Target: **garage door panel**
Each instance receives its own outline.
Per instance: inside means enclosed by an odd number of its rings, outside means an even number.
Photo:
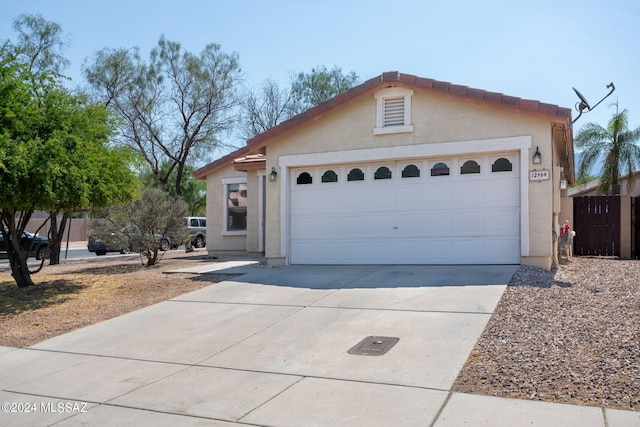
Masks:
[[[467,208],[477,206],[477,207],[482,206],[486,198],[485,191],[486,185],[486,181],[478,180],[462,180],[456,188],[455,193],[455,208]]]
[[[416,235],[425,235],[425,214],[422,212],[399,212],[397,216],[394,220],[394,226],[398,227],[396,230],[401,237],[413,237]]]
[[[422,211],[426,209],[429,202],[428,198],[422,190],[422,186],[411,185],[406,188],[401,188],[396,191],[394,201],[397,205],[399,209],[406,211]]]
[[[437,210],[442,209],[451,209],[455,207],[456,201],[455,197],[452,197],[455,188],[452,182],[444,184],[434,183],[429,180],[425,185],[423,191],[423,196],[426,205],[426,209],[433,209]],[[434,181],[437,178],[438,180],[447,178],[446,177],[434,177]]]
[[[341,216],[340,223],[337,227],[339,230],[341,237],[346,238],[356,237],[361,235],[366,234],[366,223],[364,225],[360,215],[346,214]]]
[[[485,234],[484,225],[484,216],[482,211],[476,210],[467,210],[465,211],[460,211],[452,212],[454,219],[454,236],[476,236]]]
[[[399,258],[405,259],[407,263],[414,263],[418,264],[422,262],[424,252],[426,249],[426,244],[425,239],[406,238],[404,239],[395,241],[393,249],[398,255]]]
[[[519,194],[520,190],[519,185],[519,180],[511,178],[510,179],[489,181],[486,185],[492,189],[486,193],[486,198],[484,202],[487,206],[519,206]]]
[[[441,238],[426,238],[423,247],[423,259],[429,260],[428,263],[439,264],[444,264],[453,263],[454,243],[452,239],[448,238],[447,239]]]
[[[430,236],[446,236],[451,235],[454,231],[454,217],[451,212],[426,212],[424,217],[425,231],[425,235]]]
[[[314,202],[317,200],[318,196],[313,193],[315,192],[307,191],[308,192],[301,191],[292,192],[292,197],[296,200],[296,204],[292,204],[291,211],[292,217],[299,215],[313,213],[316,211],[318,205]]]
[[[321,264],[326,262],[336,256],[336,252],[342,252],[336,249],[340,244],[340,240],[328,240],[321,242],[310,240],[297,240],[292,246],[292,253],[296,255],[292,257],[292,262],[303,264]]]
[[[520,232],[520,226],[519,215],[520,211],[518,207],[495,209],[485,213],[485,229],[488,235],[504,235],[519,236]]]
[[[475,237],[454,238],[454,245],[455,257],[470,263],[481,263],[482,258],[485,256],[483,250],[484,244],[481,238]]]
[[[394,173],[391,180],[373,180],[373,173],[366,173],[364,181],[346,182],[346,172],[356,167],[366,170],[372,169],[365,164],[353,164],[333,168],[339,175],[339,183],[315,183],[308,185],[298,185],[292,180],[291,205],[290,262],[295,263],[337,263],[346,264],[413,263],[454,264],[481,263],[485,264],[502,263],[511,264],[520,262],[520,183],[517,154],[504,154],[513,160],[514,171],[492,173],[490,165],[499,155],[475,156],[482,167],[482,174],[461,175],[459,165],[464,159],[450,159],[450,175],[432,177],[427,167],[421,167],[421,177],[403,179],[400,173]],[[315,177],[320,176],[325,167],[305,169]],[[402,169],[393,169],[393,161],[386,165],[396,171]]]
[[[341,217],[330,215],[326,216],[310,215],[298,216],[292,221],[292,238],[297,239],[304,239],[315,238],[319,232],[326,237],[324,238],[341,238],[340,227]]]
[[[393,212],[396,208],[396,195],[393,188],[379,188],[377,189],[370,189],[367,191],[360,194],[358,198],[362,201],[364,206],[368,208],[370,212]]]
[[[487,239],[485,243],[485,252],[493,254],[492,258],[487,260],[488,262],[499,263],[507,263],[512,262],[513,256],[514,253],[519,254],[519,248],[520,244],[519,239],[516,235],[511,237],[499,238],[500,237]]]

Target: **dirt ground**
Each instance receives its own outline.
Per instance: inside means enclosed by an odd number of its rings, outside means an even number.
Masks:
[[[143,266],[140,257],[136,255],[99,257],[66,261],[54,266],[45,265],[42,271],[32,276],[37,286],[20,289],[15,285],[8,264],[0,264],[0,346],[27,347],[52,337],[160,302],[230,277],[225,275],[164,274],[167,271],[213,261],[201,250],[188,253],[181,249],[165,252],[158,265],[150,267]]]

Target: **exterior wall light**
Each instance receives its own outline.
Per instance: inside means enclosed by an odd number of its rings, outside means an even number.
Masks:
[[[541,159],[541,154],[539,151],[538,147],[536,147],[536,150],[534,154],[533,155],[533,164],[541,164],[542,158]]]
[[[276,182],[277,180],[277,172],[273,166],[272,169],[269,175],[269,178],[268,178],[270,182]]]

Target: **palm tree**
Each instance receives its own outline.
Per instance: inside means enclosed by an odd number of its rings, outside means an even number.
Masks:
[[[635,144],[640,138],[640,127],[632,130],[628,129],[627,109],[620,112],[616,101],[616,112],[610,120],[606,128],[594,123],[588,123],[583,126],[575,137],[575,143],[577,147],[582,149],[578,171],[578,179],[586,177],[596,161],[604,155],[604,159],[600,175],[600,184],[598,188],[598,194],[606,194],[615,188],[619,188],[621,172],[629,174],[626,186],[630,194],[635,184],[632,174],[640,164],[640,148]]]

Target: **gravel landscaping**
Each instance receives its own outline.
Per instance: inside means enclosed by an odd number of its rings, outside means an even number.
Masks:
[[[605,258],[576,257],[569,261],[564,261],[558,270],[550,272],[529,267],[521,267],[511,281],[484,332],[455,383],[454,390],[461,392],[631,410],[640,411],[640,261]]]

